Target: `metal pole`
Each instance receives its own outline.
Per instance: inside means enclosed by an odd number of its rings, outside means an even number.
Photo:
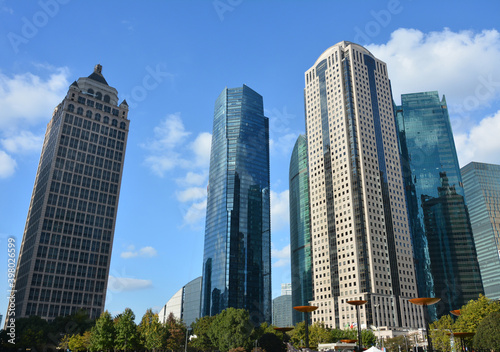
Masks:
[[[305,332],[306,344],[306,348],[309,348],[309,344],[308,327],[308,313],[306,312],[304,313],[305,317]]]
[[[361,330],[359,322],[359,305],[356,305],[357,320],[358,338],[358,351],[360,352],[361,350]]]

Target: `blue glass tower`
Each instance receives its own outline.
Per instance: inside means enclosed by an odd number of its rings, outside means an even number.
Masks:
[[[500,189],[500,165],[472,162],[461,169],[465,192],[470,214],[470,218],[477,251],[482,280],[486,296],[491,299],[500,299]]]
[[[418,293],[420,297],[440,297],[442,301],[430,309],[430,318],[433,320],[449,313],[450,310],[458,309],[471,299],[476,299],[483,290],[472,232],[467,209],[464,198],[464,191],[445,98],[440,100],[436,91],[402,95],[402,105],[397,107],[397,118],[402,156],[403,172],[411,229],[417,279]]]
[[[271,321],[271,266],[270,243],[270,208],[269,125],[268,118],[263,115],[263,100],[261,95],[244,85],[238,88],[224,89],[216,101],[215,106],[210,165],[203,266],[202,305],[202,316],[215,315],[230,307],[247,309],[254,324]]]
[[[300,306],[309,305],[309,301],[313,301],[313,284],[310,219],[309,192],[308,162],[307,151],[307,141],[305,135],[300,135],[295,144],[290,161],[289,176],[290,243],[291,247],[292,302],[292,306]],[[303,313],[293,310],[293,325],[303,320]]]

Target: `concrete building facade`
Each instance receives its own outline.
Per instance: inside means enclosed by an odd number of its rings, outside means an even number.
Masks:
[[[313,322],[324,322],[326,326],[343,328],[357,322],[355,308],[346,302],[353,300],[367,300],[360,310],[360,326],[419,327],[424,325],[422,311],[419,307],[413,306],[408,300],[417,296],[412,247],[408,222],[391,89],[386,64],[376,58],[366,49],[356,44],[343,41],[327,49],[306,73],[304,94],[308,148],[309,192],[313,271],[313,304],[319,307],[312,315]]]

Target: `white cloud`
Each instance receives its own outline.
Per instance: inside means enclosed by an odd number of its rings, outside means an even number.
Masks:
[[[157,251],[153,247],[149,246],[144,247],[138,250],[135,250],[135,246],[132,245],[127,247],[128,251],[122,252],[120,255],[121,258],[128,259],[136,257],[153,257],[157,255]]]
[[[270,151],[272,155],[277,154],[281,156],[283,155],[288,157],[290,155],[299,133],[298,131],[292,131],[290,127],[291,121],[295,120],[295,116],[289,113],[288,113],[286,105],[281,111],[279,109],[275,108],[269,110],[265,109],[265,114],[269,117],[270,133]]]
[[[6,178],[13,175],[15,171],[17,164],[15,160],[9,155],[3,151],[1,149],[0,151],[0,178]]]
[[[191,145],[191,149],[192,149],[195,155],[195,162],[197,166],[208,167],[210,162],[210,156],[212,136],[210,133],[204,132],[199,134],[195,140]]]
[[[32,132],[28,131],[21,131],[15,135],[1,139],[0,142],[4,149],[11,153],[23,153],[40,152],[43,144],[44,137],[43,135],[35,136]]]
[[[282,155],[290,156],[296,141],[299,135],[298,133],[288,133],[280,136],[276,139],[270,139],[270,149],[271,153],[278,153]]]
[[[500,130],[500,111],[497,111],[494,115],[486,117],[468,131],[463,133],[455,134],[455,140],[458,157],[461,166],[464,166],[472,161],[491,163],[500,164],[500,138],[497,137]]]
[[[183,218],[184,219],[184,223],[193,227],[197,227],[200,223],[205,217],[206,216],[206,212],[207,200],[203,200],[203,201],[191,204],[191,205],[188,209]]]
[[[141,257],[152,257],[157,256],[157,250],[150,246],[148,246],[140,249],[139,253]]]
[[[69,74],[69,70],[65,67],[59,68],[52,68],[38,65],[40,68],[51,71],[48,78],[46,79],[31,73],[20,74],[10,77],[4,74],[0,73],[0,106],[2,106],[2,117],[0,120],[0,130],[15,130],[18,126],[33,125],[50,120],[54,107],[60,103],[66,94],[69,84],[68,78]]]
[[[130,291],[145,289],[149,288],[153,286],[151,280],[137,279],[132,278],[116,277],[110,275],[108,282],[108,290],[115,293],[119,292]]]
[[[449,104],[454,111],[471,111],[494,100],[500,92],[500,33],[496,30],[484,30],[479,33],[467,30],[454,32],[447,28],[437,32],[424,33],[418,30],[401,28],[393,32],[388,43],[379,45],[372,44],[367,46],[374,56],[387,63],[395,101],[399,104],[401,93],[409,93],[438,90],[441,95],[446,95]]]
[[[162,178],[166,172],[173,169],[178,166],[180,162],[178,154],[174,153],[168,153],[164,155],[150,155],[146,157],[145,161],[145,165],[149,167],[153,173]]]
[[[143,146],[146,148],[155,151],[159,151],[170,150],[178,146],[183,143],[190,134],[191,133],[186,131],[179,112],[167,116],[162,120],[158,126],[154,127],[154,139]]]
[[[179,192],[177,192],[177,199],[181,202],[188,202],[196,200],[203,198],[206,198],[207,194],[207,191],[205,187],[191,187],[189,188]]]
[[[190,171],[182,178],[180,178],[176,179],[177,184],[181,186],[199,186],[205,183],[206,183],[207,176],[207,172],[199,173],[197,173]]]
[[[271,191],[270,195],[271,199],[271,227],[272,225],[271,233],[278,231],[285,227],[289,225],[289,190],[286,190],[280,193]]]
[[[273,263],[273,267],[281,267],[285,266],[290,265],[290,244],[286,245],[285,247],[280,250],[276,249],[272,243],[271,255],[272,261],[277,260]]]

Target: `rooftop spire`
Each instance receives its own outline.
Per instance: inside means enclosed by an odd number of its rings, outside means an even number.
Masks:
[[[95,65],[94,69],[94,73],[96,73],[100,75],[102,75],[102,65],[98,64],[96,65]]]

